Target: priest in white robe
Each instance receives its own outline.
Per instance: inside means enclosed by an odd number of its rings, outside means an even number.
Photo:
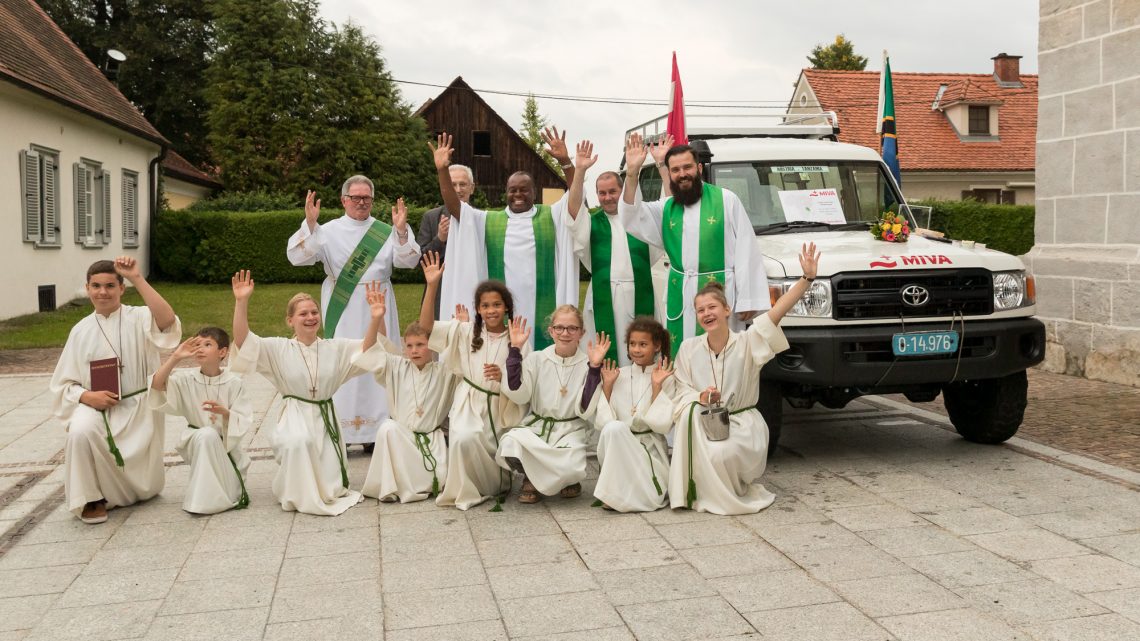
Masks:
[[[664,249],[669,265],[666,299],[665,322],[674,340],[674,353],[682,340],[703,333],[691,303],[699,288],[712,280],[724,285],[733,316],[731,326],[735,331],[771,305],[763,256],[755,237],[753,226],[738,196],[729,190],[703,182],[696,152],[687,145],[675,146],[666,153],[664,164],[668,171],[671,196],[652,202],[644,202],[636,178],[645,162],[647,150],[639,135],[633,134],[626,145],[627,176],[618,213],[627,232],[649,244]]]
[[[298,266],[322,263],[326,276],[322,284],[321,301],[325,338],[363,339],[370,313],[364,295],[364,283],[379,281],[388,292],[389,313],[387,330],[390,336],[399,337],[398,309],[390,280],[394,267],[416,268],[420,255],[419,245],[410,237],[405,206],[401,198],[393,209],[391,227],[371,216],[374,194],[373,182],[365,176],[353,176],[344,183],[341,190],[341,201],[345,212],[343,216],[322,225],[317,222],[321,204],[310,191],[306,199],[306,219],[288,241],[287,255],[291,263]],[[349,381],[336,392],[334,402],[346,443],[373,444],[378,426],[388,415],[386,396],[373,377],[359,377]]]
[[[72,328],[48,387],[54,398],[53,414],[66,425],[64,482],[68,509],[87,524],[105,522],[108,508],[130,505],[157,495],[164,487],[164,415],[149,408],[147,400],[149,377],[160,366],[164,351],[176,349],[181,337],[181,324],[170,306],[143,277],[134,258],[122,256],[113,261],[99,260],[88,269],[86,290],[95,310]],[[118,393],[92,389],[91,362],[107,359],[117,360]],[[132,284],[143,299],[145,307],[121,305],[121,297],[125,293],[124,278]]]
[[[460,201],[451,182],[448,171],[452,149],[450,135],[441,134],[432,148],[442,197],[452,219],[448,252],[441,299],[441,310],[451,310],[458,304],[474,308],[473,293],[479,283],[488,279],[504,281],[514,296],[516,314],[531,321],[533,326],[544,326],[555,307],[565,304],[577,305],[579,300],[579,275],[572,234],[565,222],[566,197],[551,205],[536,205],[537,187],[533,176],[523,171],[511,174],[506,187],[507,208],[503,211],[482,211]],[[550,152],[562,165],[568,176],[573,174],[563,136],[544,132]],[[541,349],[551,343],[548,337],[537,335],[532,337],[532,347]]]

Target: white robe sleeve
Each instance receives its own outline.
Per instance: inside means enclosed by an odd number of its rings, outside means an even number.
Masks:
[[[485,232],[486,212],[472,207],[466,203],[461,203],[461,214],[458,218],[452,217],[447,254],[445,258],[445,266],[441,289],[441,313],[445,310],[453,310],[456,304],[463,304],[473,311],[474,307],[473,297],[475,289],[480,282],[487,279]]]
[[[336,387],[339,388],[345,381],[370,371],[361,366],[355,357],[360,356],[360,362],[366,362],[370,360],[379,360],[379,356],[386,353],[383,346],[379,341],[367,351],[362,353],[363,339],[342,339],[335,338],[327,340],[335,347],[336,352],[338,381]]]
[[[507,377],[507,372],[503,371],[503,381],[499,390],[511,401],[523,407],[530,402],[535,389],[535,383],[540,362],[545,357],[542,352],[535,352],[524,356],[521,365],[521,382],[519,388],[511,390]]]
[[[734,264],[735,312],[768,310],[771,306],[763,257],[750,220],[738,196],[729,190],[723,189],[726,222],[734,238]]]
[[[677,387],[674,376],[668,379],[663,383],[662,388],[645,413],[635,419],[635,425],[642,425],[659,434],[665,435],[672,429],[675,406],[673,396],[677,394]]]
[[[580,298],[578,256],[575,250],[575,237],[572,227],[563,223],[570,218],[567,212],[568,202],[568,194],[564,196],[551,207],[552,216],[555,222],[556,232],[556,300],[558,305],[569,304],[578,307]]]
[[[390,262],[395,267],[413,269],[418,266],[421,254],[419,246],[412,234],[409,226],[408,237],[401,246],[398,235],[394,227],[378,257],[384,263]]]
[[[147,325],[146,336],[147,342],[162,355],[177,348],[181,341],[182,330],[180,318],[176,315],[172,324],[165,330],[160,329],[149,309],[145,307],[136,308],[142,322]]]
[[[82,361],[78,345],[84,332],[82,325],[88,320],[83,318],[71,331],[59,358],[50,383],[49,388],[54,398],[53,414],[66,424],[80,404],[80,398],[87,390],[84,386],[87,376],[88,363]]]
[[[386,378],[392,366],[392,360],[402,358],[400,350],[387,337],[382,335],[377,337],[376,347],[381,349],[371,349],[367,351],[358,351],[352,356],[351,363],[354,368],[372,372],[378,384],[384,386]]]
[[[323,262],[323,240],[320,223],[316,224],[314,229],[310,232],[307,221],[302,221],[300,229],[291,236],[287,245],[287,257],[292,265],[297,266],[313,265],[319,262]]]
[[[788,349],[789,344],[782,330],[772,322],[771,317],[765,313],[757,317],[749,328],[739,336],[746,341],[752,365],[758,369],[772,359],[775,355]]]
[[[698,346],[695,341],[704,340],[702,337],[688,339],[682,343],[674,360],[675,371],[674,378],[676,382],[673,408],[674,422],[679,425],[686,420],[689,406],[695,402],[699,402],[700,394],[703,388],[697,389],[691,369],[691,361],[694,351]]]
[[[253,424],[253,416],[252,403],[245,389],[244,380],[234,383],[239,388],[231,403],[229,410],[230,414],[226,422],[226,440],[225,447],[227,451],[233,451],[240,450],[243,438],[251,431]]]
[[[590,249],[591,235],[591,215],[584,201],[576,217],[571,217],[569,213],[568,200],[567,206],[561,209],[563,213],[562,225],[570,229],[574,244],[574,251],[583,265],[588,270],[592,270]]]
[[[193,399],[188,396],[188,388],[192,381],[186,373],[191,370],[179,370],[171,373],[168,377],[165,390],[158,390],[151,387],[148,397],[148,404],[150,409],[173,415],[189,415],[188,408],[193,407]]]
[[[232,347],[230,355],[231,361],[231,368],[235,373],[244,374],[255,372],[260,372],[272,381],[277,379],[273,377],[273,361],[271,354],[273,343],[284,340],[279,338],[263,338],[257,335],[250,330],[240,349],[235,343]]]
[[[631,205],[627,204],[623,197],[619,202],[619,217],[627,233],[640,240],[654,247],[663,247],[662,224],[664,204],[664,200],[649,202],[643,201],[640,186],[635,190],[635,202]]]

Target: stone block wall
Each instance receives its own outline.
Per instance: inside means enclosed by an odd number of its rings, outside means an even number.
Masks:
[[[1039,104],[1036,158],[1036,244],[1025,261],[1037,278],[1038,315],[1047,324],[1049,344],[1044,369],[1097,379],[1140,386],[1140,0],[1041,0],[1039,31]]]

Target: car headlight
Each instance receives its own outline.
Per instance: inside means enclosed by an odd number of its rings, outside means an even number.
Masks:
[[[788,313],[789,316],[806,317],[830,317],[832,312],[832,297],[830,280],[823,278],[818,278],[811,283],[803,296]],[[800,280],[801,279],[777,279],[769,281],[770,296],[772,304]]]
[[[1035,304],[1035,284],[1032,276],[1023,271],[993,272],[993,285],[994,307],[995,311],[1005,311]]]

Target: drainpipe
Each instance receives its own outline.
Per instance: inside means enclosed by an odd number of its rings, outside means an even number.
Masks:
[[[162,145],[158,156],[151,160],[148,166],[148,202],[150,206],[149,216],[147,269],[146,274],[149,279],[154,267],[155,243],[155,230],[156,214],[159,208],[158,171],[160,166],[167,154],[168,148]]]

